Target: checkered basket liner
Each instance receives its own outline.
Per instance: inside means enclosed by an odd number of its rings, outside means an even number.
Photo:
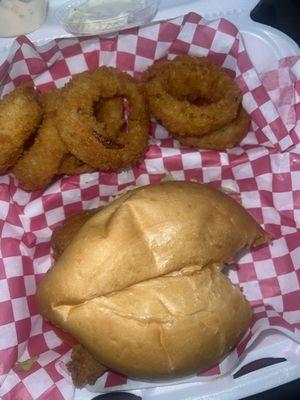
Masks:
[[[300,57],[292,57],[280,61],[274,70],[258,75],[245,50],[241,36],[236,27],[222,18],[208,22],[193,12],[180,18],[122,32],[113,38],[85,37],[54,40],[43,46],[36,46],[23,36],[14,41],[9,57],[0,68],[0,92],[4,95],[23,82],[32,80],[40,91],[63,86],[74,74],[103,65],[114,66],[131,74],[139,79],[141,72],[158,59],[170,59],[179,54],[188,54],[208,57],[228,70],[235,78],[243,92],[243,105],[251,115],[252,123],[248,134],[239,147],[222,152],[184,148],[162,127],[152,120],[148,150],[144,159],[130,169],[116,173],[92,173],[58,179],[46,189],[33,192],[23,191],[12,173],[0,176],[0,398],[4,400],[53,399],[73,399],[74,389],[65,366],[70,356],[70,346],[59,338],[48,323],[38,314],[35,298],[36,287],[51,264],[50,240],[53,230],[70,215],[83,209],[89,209],[109,200],[112,195],[130,185],[139,186],[158,181],[169,175],[178,180],[193,180],[211,184],[226,191],[242,204],[273,237],[273,243],[242,255],[236,261],[237,267],[230,270],[229,275],[233,282],[240,287],[253,306],[254,316],[251,327],[236,349],[221,363],[210,370],[185,379],[165,382],[169,385],[184,382],[195,382],[230,371],[247,349],[263,331],[274,328],[300,343],[300,155],[299,149],[300,91]],[[100,390],[145,388],[158,386],[162,383],[134,381],[113,372],[108,372],[96,382]],[[39,356],[29,372],[21,372],[16,369],[15,362]]]

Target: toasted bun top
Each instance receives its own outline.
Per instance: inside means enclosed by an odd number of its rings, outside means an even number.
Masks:
[[[55,265],[51,268],[38,288],[37,301],[41,312],[45,317],[69,332],[88,348],[99,361],[121,372],[137,376],[153,376],[186,372],[209,365],[232,347],[248,325],[251,315],[249,306],[238,289],[234,288],[216,265],[231,261],[235,253],[241,249],[266,242],[269,238],[265,232],[239,204],[223,193],[206,185],[182,182],[166,182],[138,188],[127,193],[111,203],[88,220],[81,228]],[[139,356],[145,357],[152,345],[152,355],[161,352],[162,341],[170,342],[170,348],[164,351],[165,357],[170,357],[181,350],[173,343],[183,339],[184,332],[190,328],[199,338],[198,349],[193,356],[194,345],[186,338],[183,352],[190,346],[189,356],[180,356],[177,362],[171,360],[162,362],[161,358],[149,359],[148,367],[142,367],[137,361]],[[218,341],[217,352],[207,348],[208,353],[202,354],[203,344],[215,342],[211,337]],[[150,341],[147,345],[136,348],[139,335]],[[236,310],[235,317],[228,315],[233,306]],[[178,339],[173,336],[172,325],[177,333]],[[140,368],[132,367],[135,361]],[[127,346],[127,350],[121,350],[122,346]],[[127,333],[127,340],[121,339]],[[110,331],[113,339],[108,339]],[[162,368],[157,368],[161,360]],[[226,318],[220,314],[226,312]],[[113,354],[118,354],[117,361]],[[207,328],[203,330],[203,322]]]
[[[85,223],[56,264],[48,273],[39,290],[39,299],[43,295],[48,305],[78,303],[125,288],[135,283],[176,271],[186,266],[195,265],[203,266],[211,262],[222,263],[231,261],[235,253],[241,249],[262,243],[267,240],[267,235],[247,212],[239,204],[223,193],[208,186],[195,183],[171,181],[147,186],[128,192],[110,204]]]

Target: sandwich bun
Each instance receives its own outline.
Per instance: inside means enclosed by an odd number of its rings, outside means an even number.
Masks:
[[[50,321],[72,335],[102,364],[109,368],[132,377],[145,378],[158,378],[184,375],[209,368],[234,347],[248,328],[251,318],[251,308],[244,296],[221,271],[223,263],[231,262],[239,250],[267,242],[270,237],[239,204],[223,193],[206,185],[194,183],[172,181],[143,187],[128,192],[99,211],[85,222],[38,287],[37,302],[41,313]]]

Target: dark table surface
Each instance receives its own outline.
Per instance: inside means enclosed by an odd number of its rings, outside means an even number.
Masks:
[[[295,400],[300,398],[300,379],[291,382],[272,389],[261,393],[244,398],[244,400]]]
[[[257,5],[251,12],[251,18],[255,21],[260,22],[278,29],[282,31],[292,38],[300,46],[300,0],[261,0]]]

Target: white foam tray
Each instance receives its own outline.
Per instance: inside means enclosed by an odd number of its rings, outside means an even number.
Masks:
[[[255,348],[247,354],[238,368],[260,358],[269,357],[285,357],[287,361],[258,370],[234,380],[229,376],[225,376],[212,381],[178,385],[153,389],[136,390],[131,392],[142,397],[143,400],[211,400],[215,399],[222,400],[236,400],[253,394],[258,393],[291,381],[300,377],[300,346],[283,335],[273,332],[259,340]],[[193,11],[198,13],[207,19],[213,19],[223,17],[234,23],[239,29],[243,37],[245,45],[253,64],[259,73],[270,68],[277,60],[287,56],[300,55],[300,48],[293,40],[283,33],[273,28],[252,21],[249,16],[250,12],[258,2],[258,0],[212,0],[208,1],[194,0],[161,0],[158,12],[155,18],[156,21],[173,18]],[[47,20],[42,27],[28,36],[35,44],[43,44],[54,38],[72,36],[59,25],[54,15],[56,8],[62,4],[62,0],[49,0],[49,10]],[[6,58],[14,38],[0,39],[0,66]],[[96,394],[84,389],[75,391],[75,400],[91,400]]]
[[[190,384],[184,384],[158,387],[154,389],[133,390],[129,392],[138,395],[144,400],[238,400],[243,398],[272,388],[287,383],[300,377],[300,346],[283,335],[273,331],[261,336],[255,344],[255,349],[250,350],[236,369],[232,371],[232,374],[245,365],[259,359],[272,357],[277,358],[286,358],[287,361],[260,369],[233,380],[231,376],[227,375],[211,380]],[[92,393],[86,389],[77,389],[75,393],[75,400],[92,400],[98,393]],[[122,391],[122,387],[116,388],[114,386],[113,391]]]

